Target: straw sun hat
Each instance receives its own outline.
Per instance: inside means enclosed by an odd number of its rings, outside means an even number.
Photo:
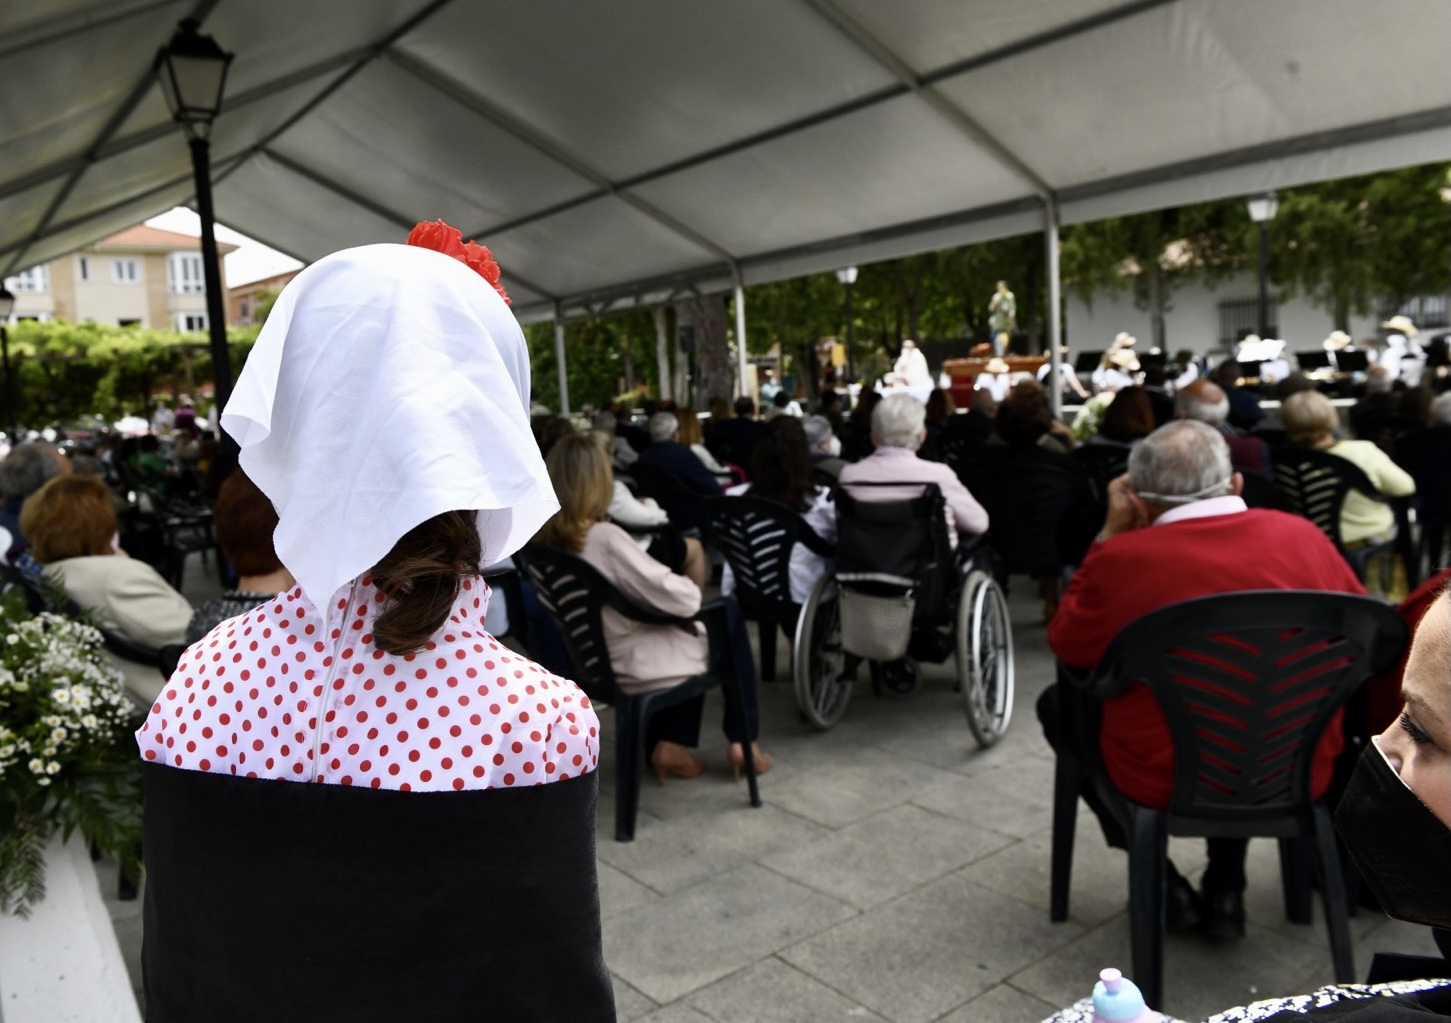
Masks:
[[[1385,329],[1403,334],[1409,338],[1416,336],[1418,330],[1408,317],[1398,314],[1380,325]]]

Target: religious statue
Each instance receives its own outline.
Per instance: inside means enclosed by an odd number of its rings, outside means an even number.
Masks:
[[[1006,282],[999,280],[996,285],[996,290],[988,305],[988,322],[993,341],[995,355],[1002,355],[1006,353],[1012,335],[1016,330],[1016,302],[1014,294],[1009,290]]]

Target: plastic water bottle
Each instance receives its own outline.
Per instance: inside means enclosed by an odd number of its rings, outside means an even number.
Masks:
[[[1148,1008],[1140,990],[1131,980],[1124,978],[1120,970],[1113,968],[1106,968],[1100,972],[1100,980],[1095,984],[1093,992],[1093,1023],[1156,1023],[1161,1018],[1159,1014]]]

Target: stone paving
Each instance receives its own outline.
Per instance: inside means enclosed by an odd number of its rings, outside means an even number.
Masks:
[[[991,750],[976,747],[953,689],[951,663],[926,667],[923,690],[911,700],[874,698],[863,683],[840,725],[822,734],[799,722],[789,682],[762,683],[763,744],[776,763],[761,781],[763,808],[749,808],[745,784],[731,782],[717,701],[707,706],[702,752],[712,769],[694,781],[645,782],[634,843],[613,842],[613,758],[602,765],[598,847],[605,957],[614,977],[619,1019],[644,1023],[758,1023],[849,1020],[1034,1022],[1087,993],[1102,966],[1129,968],[1125,856],[1107,848],[1089,811],[1079,813],[1069,922],[1052,925],[1047,914],[1052,758],[1033,713],[1034,700],[1053,677],[1040,609],[1023,586],[1011,599],[1017,657],[1017,705],[1009,733]],[[1318,903],[1314,926],[1284,921],[1275,844],[1259,839],[1250,844],[1249,935],[1237,943],[1171,935],[1166,950],[1165,1009],[1190,1020],[1258,998],[1305,991],[1334,980]],[[1436,954],[1428,931],[1363,911],[1352,922],[1359,977],[1375,950]],[[139,988],[140,902],[110,904],[135,985]],[[1170,852],[1191,878],[1203,870],[1203,843],[1175,839]],[[188,595],[207,586],[191,573]],[[113,874],[102,873],[105,892],[114,893]],[[604,749],[612,750],[607,710]]]

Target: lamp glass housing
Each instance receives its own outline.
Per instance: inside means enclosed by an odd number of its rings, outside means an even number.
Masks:
[[[174,121],[182,125],[189,134],[205,135],[220,110],[226,77],[233,55],[225,52],[209,37],[198,35],[196,21],[185,21],[169,43],[157,53],[154,69]]]
[[[855,283],[858,275],[858,268],[854,266],[849,266],[836,271],[836,275],[839,281],[844,285],[851,285]]]
[[[1273,220],[1277,214],[1278,204],[1278,196],[1273,192],[1266,192],[1253,196],[1246,201],[1250,218],[1254,223],[1263,223]]]
[[[0,325],[7,323],[15,305],[15,296],[6,288],[0,284]]]

